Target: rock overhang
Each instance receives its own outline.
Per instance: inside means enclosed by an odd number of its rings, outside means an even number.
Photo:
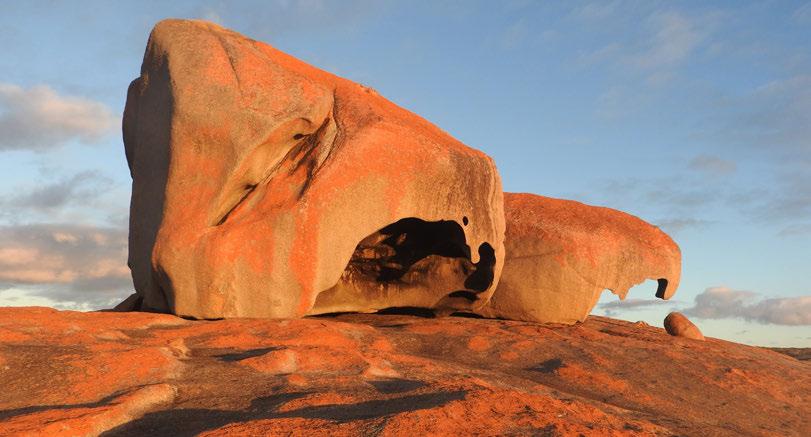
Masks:
[[[677,245],[662,230],[620,211],[534,195],[503,193],[498,172],[492,158],[463,144],[424,119],[391,103],[373,90],[308,65],[265,44],[205,21],[167,20],[157,24],[149,38],[140,77],[130,85],[123,123],[125,147],[133,179],[130,227],[130,265],[137,294],[120,308],[169,312],[192,318],[255,317],[284,318],[335,312],[368,312],[401,307],[418,307],[444,314],[464,312],[491,317],[558,323],[582,322],[594,306],[604,288],[624,298],[629,288],[645,279],[658,280],[657,297],[669,299],[679,285],[681,255]]]
[[[583,321],[591,312],[604,290],[609,290],[623,300],[632,287],[648,280],[656,281],[655,297],[666,300],[671,298],[678,287],[681,276],[681,252],[677,244],[661,229],[629,214],[609,208],[587,205],[576,201],[552,198],[526,193],[505,193],[506,236],[505,241],[506,259],[498,289],[486,306],[479,311],[483,316],[569,324]]]
[[[468,310],[485,302],[494,291],[503,259],[503,219],[500,178],[490,157],[469,148],[419,117],[392,104],[368,88],[320,71],[267,46],[206,22],[171,20],[157,24],[150,37],[140,77],[131,85],[123,124],[127,155],[133,175],[133,197],[131,209],[130,263],[142,308],[201,318],[246,316],[261,317],[296,317],[311,313],[318,294],[337,284],[360,241],[407,218],[429,223],[454,222],[463,233],[463,258],[490,271],[487,286],[478,285],[476,302],[447,295],[460,290],[433,290],[428,287],[399,287],[392,305],[443,306]],[[360,301],[352,309],[358,311],[377,309],[385,303]],[[480,263],[482,249],[490,259]],[[336,309],[323,304],[318,312]]]

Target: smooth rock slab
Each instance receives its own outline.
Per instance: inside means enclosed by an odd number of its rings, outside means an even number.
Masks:
[[[188,321],[165,315],[137,313],[81,313],[32,308],[0,308],[0,387],[0,433],[39,433],[44,419],[61,426],[53,435],[78,435],[110,428],[105,435],[373,435],[668,435],[755,435],[806,436],[811,428],[811,364],[769,350],[708,338],[705,342],[676,341],[662,329],[595,316],[573,326],[452,317],[436,319],[397,315],[360,314],[288,320],[231,319],[220,321]],[[153,369],[140,375],[113,364],[122,350],[130,353],[121,359],[128,367]],[[154,360],[154,349],[166,350],[177,362]],[[88,418],[84,429],[77,418]]]
[[[0,435],[84,436],[95,436],[114,428],[140,418],[148,411],[171,406],[177,393],[175,387],[167,384],[158,384],[135,388],[130,392],[108,398],[94,404],[57,406],[29,409],[30,413],[24,409],[13,412],[10,418],[0,422]]]

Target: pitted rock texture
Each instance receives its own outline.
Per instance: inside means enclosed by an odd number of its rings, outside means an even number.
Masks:
[[[686,316],[678,312],[671,312],[666,317],[663,324],[665,329],[670,335],[683,337],[698,340],[704,340],[704,336],[696,325],[691,322]]]
[[[314,68],[269,46],[204,21],[166,20],[157,24],[150,36],[139,77],[130,84],[123,122],[124,143],[133,181],[130,221],[130,265],[137,294],[117,308],[123,310],[151,310],[198,318],[249,317],[282,318],[343,311],[374,311],[390,307],[423,307],[445,311],[472,310],[483,305],[494,292],[504,259],[503,238],[504,229],[501,181],[491,157],[467,147],[425,120],[397,106],[370,89]]]
[[[359,314],[286,320],[244,319],[193,322],[168,315],[141,313],[79,313],[40,308],[0,308],[0,435],[96,435],[280,435],[381,436],[514,435],[652,435],[807,436],[811,430],[811,363],[768,350],[712,339],[698,342],[668,335],[663,329],[598,317],[573,325],[452,317],[435,319],[401,315]]]
[[[520,193],[504,193],[506,230],[505,244],[507,257],[498,287],[488,304],[476,312],[485,316],[539,322],[572,323],[585,320],[597,302],[602,292],[607,289],[623,299],[631,287],[648,279],[657,281],[656,297],[669,300],[678,287],[681,271],[681,250],[670,237],[658,228],[632,215],[608,208],[592,206],[573,201]]]

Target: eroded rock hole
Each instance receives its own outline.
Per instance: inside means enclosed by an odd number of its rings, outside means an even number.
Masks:
[[[454,312],[449,315],[452,317],[471,318],[480,319],[484,319],[485,317],[481,315],[469,312]]]
[[[484,243],[478,247],[479,263],[471,262],[471,249],[467,243],[463,228],[455,221],[440,221],[430,222],[411,217],[402,219],[383,228],[364,239],[358,244],[343,274],[337,290],[353,289],[357,293],[366,294],[378,302],[382,301],[397,302],[391,306],[413,305],[417,301],[419,306],[431,307],[441,300],[449,298],[454,302],[450,306],[466,308],[478,299],[478,294],[488,289],[494,280],[495,252],[490,244]],[[405,295],[413,296],[407,300],[400,300],[398,296]]]
[[[425,308],[415,307],[390,307],[378,311],[378,314],[389,315],[404,315],[420,317],[425,318],[435,318],[436,316],[433,310]]]
[[[668,280],[664,278],[661,278],[657,280],[658,286],[657,285],[656,297],[662,299],[664,299],[665,293],[667,289],[668,284]]]
[[[485,290],[492,284],[494,277],[494,267],[496,262],[495,251],[489,243],[484,243],[479,246],[478,252],[480,259],[476,269],[465,281],[465,288],[471,289],[480,292]]]
[[[465,243],[465,234],[457,222],[449,221],[428,222],[415,218],[406,218],[383,228],[375,235],[362,241],[355,253],[358,257],[353,256],[353,260],[363,267],[366,273],[376,277],[378,282],[388,282],[401,279],[419,262],[431,256],[460,260],[452,263],[467,276],[475,270],[475,265],[464,260],[470,260],[470,249]],[[431,266],[422,265],[415,268],[427,273]]]
[[[448,293],[448,297],[457,297],[466,299],[471,302],[477,300],[478,297],[477,294],[469,291],[463,290],[459,290],[461,291],[456,291],[449,294]]]

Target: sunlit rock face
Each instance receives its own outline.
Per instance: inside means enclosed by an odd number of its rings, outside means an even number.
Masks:
[[[811,349],[782,349],[783,353],[714,339],[698,341],[672,337],[659,327],[596,316],[574,326],[536,326],[525,322],[481,320],[457,317],[427,318],[399,315],[343,314],[328,318],[284,320],[249,319],[194,322],[163,314],[59,311],[47,308],[0,308],[0,436],[275,436],[280,435],[325,436],[538,436],[808,436],[811,425],[811,362],[801,360]]]
[[[166,20],[152,30],[140,76],[130,85],[123,125],[125,148],[133,179],[130,230],[130,263],[136,292],[117,309],[169,312],[193,318],[262,317],[283,318],[337,312],[370,312],[393,308],[421,308],[440,314],[459,312],[528,321],[570,323],[585,320],[605,288],[624,298],[630,287],[650,278],[658,282],[657,296],[667,300],[679,286],[680,248],[660,229],[623,212],[528,194],[502,194],[500,178],[490,157],[467,147],[423,119],[387,101],[372,90],[317,69],[265,45],[205,21]]]
[[[680,281],[681,257],[679,248],[670,237],[658,228],[634,216],[612,209],[586,205],[578,202],[551,198],[530,194],[505,193],[506,249],[507,256],[498,287],[490,302],[478,312],[486,316],[539,322],[572,323],[585,320],[596,304],[602,292],[607,289],[624,299],[630,288],[648,279],[657,281],[656,297],[668,300],[675,292]]]
[[[698,340],[704,340],[705,338],[697,326],[690,321],[686,316],[679,312],[671,312],[664,320],[663,324],[667,333],[673,336],[682,337]]]
[[[168,312],[195,318],[248,317],[292,317],[339,311],[372,311],[392,307],[419,307],[448,311],[475,311],[488,301],[496,287],[504,259],[504,224],[501,182],[491,158],[469,148],[423,119],[387,101],[372,90],[307,65],[267,45],[204,21],[166,20],[155,26],[148,43],[140,76],[130,84],[123,123],[125,148],[133,180],[130,227],[130,265],[137,294],[121,308]]]

